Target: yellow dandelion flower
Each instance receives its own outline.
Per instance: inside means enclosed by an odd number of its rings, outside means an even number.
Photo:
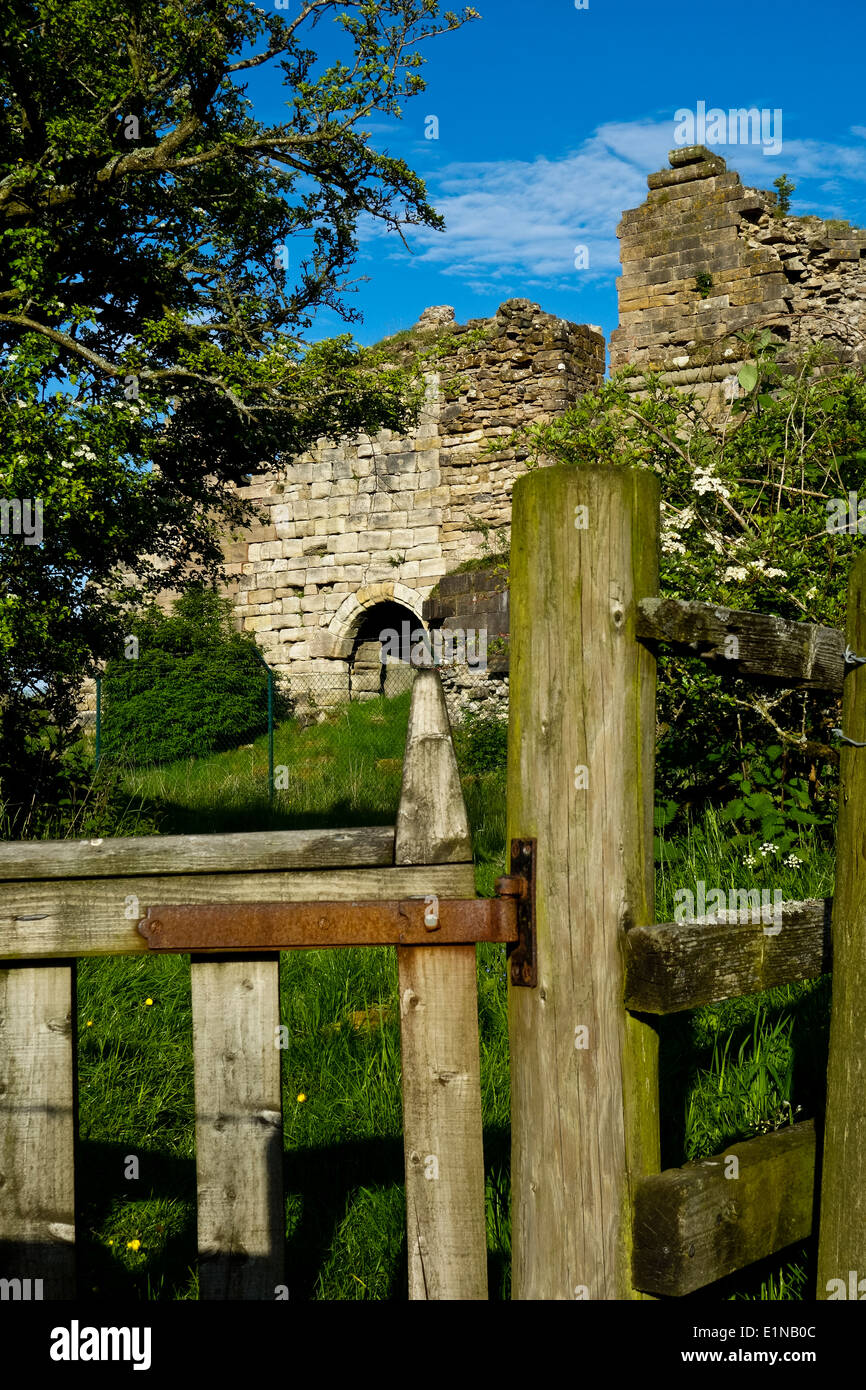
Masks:
[[[153,1004],[153,1002],[152,998],[148,997],[145,1001],[145,1006],[149,1006]]]
[[[141,1243],[139,1239],[133,1239],[127,1243],[127,1248],[135,1251],[139,1250]]]
[[[298,1102],[301,1103],[305,1102],[307,1097],[304,1092],[298,1094],[297,1099]]]
[[[92,1020],[88,1020],[86,1024],[87,1028],[93,1026],[93,1022]]]

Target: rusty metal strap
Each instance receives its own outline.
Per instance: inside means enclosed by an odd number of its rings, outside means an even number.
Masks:
[[[437,899],[431,895],[425,899],[364,901],[163,905],[151,905],[138,928],[151,950],[164,952],[255,951],[390,945],[468,944],[480,941],[515,943],[519,940],[517,895],[487,899]]]

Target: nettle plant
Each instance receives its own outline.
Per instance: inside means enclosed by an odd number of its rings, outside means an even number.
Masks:
[[[819,347],[779,362],[780,344],[766,331],[741,336],[737,357],[749,356],[736,378],[740,393],[720,409],[698,395],[673,389],[656,375],[646,376],[641,397],[625,389],[634,367],[617,374],[553,422],[528,429],[534,456],[576,466],[595,466],[601,460],[654,470],[661,484],[661,594],[773,614],[786,619],[845,628],[847,571],[863,543],[857,534],[827,528],[828,505],[866,484],[866,377]],[[725,807],[742,841],[782,837],[791,846],[803,825],[819,827],[832,820],[838,753],[829,733],[839,722],[838,703],[832,696],[776,689],[762,690],[753,681],[722,680],[699,660],[662,659],[659,663],[659,736],[657,782],[667,821],[707,804]],[[767,742],[779,751],[768,761]]]

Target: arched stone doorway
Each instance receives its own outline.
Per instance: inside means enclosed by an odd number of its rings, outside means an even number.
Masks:
[[[349,691],[351,699],[368,699],[383,695],[389,697],[398,695],[410,688],[413,676],[412,669],[408,662],[412,644],[424,630],[424,624],[410,608],[394,600],[386,599],[365,609],[355,632],[352,651],[349,658]]]

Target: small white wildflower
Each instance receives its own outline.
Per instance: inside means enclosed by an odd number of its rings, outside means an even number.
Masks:
[[[747,867],[752,868],[756,866],[758,861],[750,852],[749,854],[745,855],[742,862]]]
[[[761,846],[759,852],[763,858],[772,853],[775,854],[778,848],[773,842],[764,842]]]
[[[796,855],[790,852],[783,862],[788,868],[798,868],[802,867],[803,861]]]
[[[745,568],[741,566],[728,566],[725,571],[724,580],[731,580],[744,581],[747,577],[747,572]]]
[[[775,577],[786,578],[787,576],[786,572],[781,569],[771,567],[765,570],[765,574],[767,578],[773,578]]]
[[[697,470],[692,486],[694,491],[701,495],[708,493],[713,493],[724,498],[730,498],[730,491],[724,487],[720,480],[705,470]]]

